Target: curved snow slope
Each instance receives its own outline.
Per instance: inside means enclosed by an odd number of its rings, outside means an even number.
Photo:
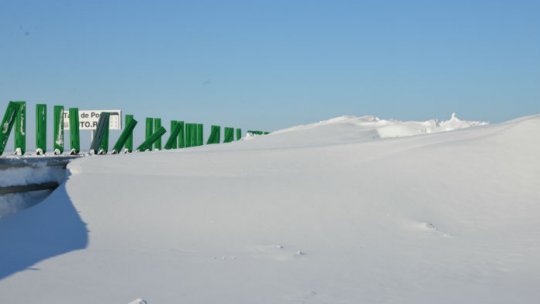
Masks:
[[[465,121],[461,120],[453,113],[450,119],[445,121],[434,120],[422,121],[408,121],[388,120],[380,119],[374,116],[363,116],[359,117],[351,116],[342,116],[312,124],[296,126],[282,130],[272,132],[271,139],[266,140],[261,148],[276,147],[288,148],[293,147],[302,147],[356,143],[381,139],[404,137],[449,131],[477,126],[483,126],[488,124],[486,122],[476,121]],[[245,139],[251,139],[258,136],[253,136]]]
[[[532,116],[505,123],[419,136],[379,140],[366,139],[358,126],[337,122],[313,128],[291,130],[236,143],[178,151],[84,158],[69,164],[72,174],[67,183],[41,204],[0,220],[0,301],[4,303],[127,303],[139,297],[153,303],[536,303],[540,295],[540,159],[540,116]]]

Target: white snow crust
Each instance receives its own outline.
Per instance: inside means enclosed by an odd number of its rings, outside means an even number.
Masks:
[[[320,123],[292,128],[234,143],[181,150],[87,157],[73,161],[69,166],[71,177],[41,204],[0,219],[0,303],[127,303],[142,299],[149,303],[536,303],[540,297],[540,140],[540,116],[531,116],[499,124],[458,121],[455,117],[446,122],[409,122],[385,121],[371,117],[342,117]]]

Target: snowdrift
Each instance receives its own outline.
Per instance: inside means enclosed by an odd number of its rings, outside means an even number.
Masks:
[[[343,117],[313,125],[301,126],[240,142],[175,151],[88,157],[74,161],[69,166],[71,177],[45,201],[33,207],[0,219],[0,302],[5,303],[127,303],[139,298],[153,303],[535,303],[540,296],[537,286],[540,279],[540,166],[540,115],[494,125],[454,120],[455,126],[434,121],[425,123],[388,121],[382,122],[374,118]]]

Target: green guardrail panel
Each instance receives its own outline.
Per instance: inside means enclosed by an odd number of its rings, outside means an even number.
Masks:
[[[134,124],[131,130],[132,131],[127,132],[127,139],[126,137],[125,142],[120,148],[121,149],[116,150],[118,154],[122,148],[125,147],[127,153],[128,152],[132,152],[134,144],[133,143],[133,137],[134,139],[133,131],[138,122],[135,120],[133,115],[127,115],[125,116],[126,126],[124,130],[124,131],[132,124],[131,121],[134,121]]]
[[[203,124],[197,124],[197,138],[197,146],[202,146],[204,143],[204,136],[203,132],[204,128]]]
[[[169,138],[166,142],[164,148],[167,149],[177,149],[178,145],[178,136],[179,130],[176,129],[178,128],[177,125],[178,125],[176,120],[171,120],[170,123],[170,131],[171,133]]]
[[[54,124],[53,129],[53,149],[55,154],[62,154],[64,151],[64,107],[60,105],[55,105],[54,107],[53,116],[54,114],[53,121]]]
[[[70,146],[71,150],[70,154],[78,154],[80,151],[80,141],[79,110],[78,108],[69,108],[69,116],[70,138]]]
[[[207,144],[219,144],[221,140],[221,126],[217,125],[211,125],[211,128],[209,137],[207,141]]]
[[[19,155],[24,155],[26,151],[26,102],[22,101],[15,101],[20,106],[18,111],[15,122],[15,132],[14,145],[15,153]]]
[[[182,131],[183,127],[183,126],[178,123],[179,122],[173,120],[172,122],[171,120],[171,132],[170,136],[165,145],[165,149],[176,149],[178,146],[178,136],[181,131]]]
[[[224,130],[224,143],[229,143],[234,141],[234,128],[230,127],[225,127]]]
[[[186,123],[185,126],[185,147],[187,148],[192,147],[192,137],[193,131],[192,133],[193,126],[194,125],[190,123]]]
[[[97,154],[106,154],[108,149],[108,141],[109,125],[109,121],[110,113],[106,112],[101,112],[98,122],[94,137],[91,144],[90,149],[90,153]]]
[[[154,118],[154,130],[158,130],[162,125],[161,119],[159,118]],[[154,148],[158,150],[161,150],[162,146],[162,140],[160,136],[154,143]]]
[[[105,154],[108,152],[109,144],[109,137],[110,131],[109,127],[110,127],[109,123],[110,119],[110,113],[106,112],[101,112],[103,113],[107,113],[107,122],[104,124],[103,129],[104,129],[102,138],[99,149],[98,154]],[[100,117],[101,119],[101,114]]]
[[[47,104],[36,104],[36,154],[40,155],[45,153],[47,144]]]
[[[154,125],[153,118],[146,118],[146,123],[145,136],[145,140],[148,140],[154,133]],[[151,148],[150,146],[148,150],[152,150],[152,146]]]
[[[191,146],[193,147],[197,147],[199,144],[199,139],[198,134],[199,130],[198,127],[198,123],[194,123],[192,127],[192,141]]]
[[[241,140],[242,136],[242,130],[239,128],[237,128],[236,131],[236,138],[237,142],[239,140]]]
[[[177,125],[179,126],[180,130],[178,134],[178,148],[185,148],[186,146],[186,138],[185,134],[186,134],[184,121],[177,121]]]
[[[133,152],[133,132],[138,122],[134,119],[133,115],[126,115],[126,123],[124,128],[118,139],[114,145],[112,153],[115,154],[120,153],[125,146],[125,152]]]
[[[12,129],[15,123],[16,118],[19,110],[19,106],[16,102],[10,101],[8,105],[4,114],[0,128],[0,155],[2,155],[4,151]]]
[[[142,152],[147,150],[151,150],[151,148],[155,142],[157,140],[166,133],[166,129],[163,127],[161,127],[157,130],[148,138],[137,148],[137,150]]]

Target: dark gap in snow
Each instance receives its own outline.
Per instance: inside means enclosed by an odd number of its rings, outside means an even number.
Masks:
[[[6,158],[0,159],[0,219],[8,215],[13,214],[21,210],[34,206],[45,199],[65,180],[67,175],[66,168],[67,163],[73,158],[51,158],[47,157],[37,158],[31,158],[24,157],[20,158]]]

